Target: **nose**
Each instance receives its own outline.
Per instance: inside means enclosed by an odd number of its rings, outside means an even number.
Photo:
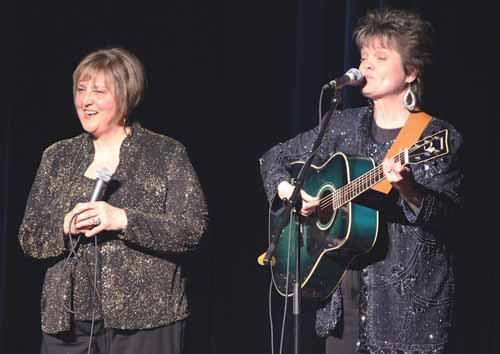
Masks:
[[[371,60],[367,58],[362,61],[360,65],[360,69],[362,72],[364,71],[373,69],[373,65]]]
[[[92,93],[90,90],[86,90],[83,94],[82,101],[83,105],[86,106],[87,106],[93,102],[93,98]]]

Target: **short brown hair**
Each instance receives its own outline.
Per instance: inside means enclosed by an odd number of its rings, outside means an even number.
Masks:
[[[431,62],[432,42],[433,29],[430,23],[422,19],[419,14],[411,10],[405,9],[399,9],[383,8],[372,10],[359,20],[353,34],[356,44],[360,50],[369,41],[374,38],[379,38],[392,47],[400,54],[405,72],[408,74],[411,69],[415,69],[417,78],[412,85],[420,103],[423,92],[423,87],[422,76],[424,71],[424,67]]]
[[[128,50],[121,48],[98,49],[83,58],[73,73],[73,95],[75,96],[78,83],[83,77],[92,76],[98,73],[103,73],[111,78],[114,89],[118,107],[118,114],[122,117],[127,117],[137,106],[143,97],[145,85],[145,78],[144,67],[138,58]]]

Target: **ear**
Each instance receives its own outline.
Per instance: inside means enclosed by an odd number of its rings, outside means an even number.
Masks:
[[[418,75],[417,76],[417,71],[415,67],[411,66],[409,66],[407,70],[405,82],[410,84],[415,81]]]

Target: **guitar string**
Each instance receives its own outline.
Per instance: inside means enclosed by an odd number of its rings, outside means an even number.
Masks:
[[[371,171],[357,178],[347,185],[320,199],[320,209],[329,208],[331,205],[334,208],[338,208],[350,201],[384,178],[381,164]],[[393,158],[397,161],[401,161],[403,152]]]
[[[336,209],[350,201],[374,184],[384,178],[383,173],[381,170],[382,165],[379,166],[357,178],[347,185],[320,199],[320,209],[328,208],[332,205]],[[404,151],[393,157],[397,161],[401,161],[404,156]],[[410,153],[420,148],[420,145],[416,145],[408,150]],[[429,139],[425,140],[421,140],[425,143],[429,143]],[[359,185],[366,186],[360,190]],[[337,201],[336,203],[332,201]]]
[[[368,182],[382,179],[383,177],[382,165],[378,165],[373,169],[353,180],[352,182],[345,186],[336,190],[335,191],[320,199],[319,209],[323,209],[328,208],[333,204],[333,208],[337,209],[362,192],[358,186],[363,184],[363,182],[368,181]],[[392,158],[397,162],[401,160],[400,154],[401,155],[404,153],[401,153]],[[375,179],[371,178],[375,176]]]
[[[367,173],[354,180],[354,181],[344,188],[344,193],[342,193],[344,198],[341,204],[337,206],[339,207],[354,199],[357,196],[361,194],[372,186],[379,182],[384,178],[384,174],[380,166],[377,170],[372,173]],[[404,160],[404,151],[399,155],[393,158],[398,162]],[[413,156],[419,156],[417,154]]]
[[[375,168],[360,176],[347,185],[334,191],[326,196],[320,199],[319,208],[321,210],[332,207],[337,209],[351,200],[364,191],[384,178],[381,164],[375,167]],[[403,151],[393,157],[396,162],[403,160],[405,152]],[[410,153],[420,148],[424,144],[419,145],[418,143],[407,151]],[[430,139],[423,139],[423,143],[428,143]]]
[[[322,198],[320,204],[322,209],[329,207],[333,204],[334,208],[337,208],[345,204],[364,191],[370,186],[380,181],[383,177],[383,171],[381,171],[381,164],[379,166],[357,178],[347,185]],[[401,161],[404,156],[404,151],[393,157],[397,161]],[[420,148],[419,144],[407,150],[410,152]],[[363,186],[365,184],[367,185],[360,192],[359,185]],[[337,200],[337,203],[330,203],[333,200]],[[427,143],[428,141],[422,140]]]

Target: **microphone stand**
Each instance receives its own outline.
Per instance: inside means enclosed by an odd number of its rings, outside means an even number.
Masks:
[[[335,89],[335,93],[333,98],[331,106],[325,118],[322,122],[318,134],[311,150],[311,154],[301,168],[293,183],[294,187],[292,194],[288,200],[283,200],[286,205],[286,210],[294,209],[295,217],[295,222],[297,230],[295,241],[295,256],[293,288],[293,306],[294,334],[294,354],[300,354],[301,311],[301,299],[300,276],[300,249],[303,245],[303,227],[302,218],[299,213],[301,209],[302,203],[301,192],[303,185],[306,172],[310,167],[324,136],[327,127],[340,101],[339,90]]]

